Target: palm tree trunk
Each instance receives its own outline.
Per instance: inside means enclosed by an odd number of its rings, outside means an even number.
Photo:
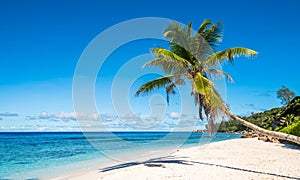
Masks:
[[[225,112],[229,117],[245,126],[264,135],[265,135],[280,139],[281,140],[285,140],[291,142],[293,142],[300,145],[300,137],[293,135],[280,132],[267,130],[253,124],[236,116],[229,111],[227,109]]]

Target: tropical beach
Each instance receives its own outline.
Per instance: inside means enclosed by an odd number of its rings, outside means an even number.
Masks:
[[[269,143],[250,138],[251,139],[237,139],[224,141],[213,143],[203,147],[200,146],[180,149],[176,152],[167,156],[158,157],[150,159],[145,159],[138,161],[129,162],[98,168],[89,172],[83,171],[74,173],[64,177],[60,177],[56,179],[72,179],[76,180],[91,179],[121,179],[125,177],[128,179],[300,179],[300,154],[299,147],[292,146],[287,144]]]
[[[180,148],[193,147],[226,140],[240,138],[241,134],[225,133],[217,133],[214,137],[210,137],[206,134],[202,133],[180,132],[175,133],[163,132],[116,132],[112,133],[108,132],[93,133],[69,132],[24,132],[22,133],[0,133],[2,141],[0,143],[1,151],[3,156],[0,160],[0,164],[6,164],[0,170],[0,177],[6,179],[52,179],[66,174],[82,172],[83,175],[86,171],[119,163],[129,162],[139,160],[146,160],[154,157],[167,156],[175,152]]]
[[[44,134],[39,133],[43,140],[47,139],[48,143],[43,147],[36,148],[23,145],[23,155],[15,149],[13,153],[18,153],[20,157],[12,164],[7,155],[0,162],[7,165],[1,169],[0,174],[4,179],[76,179],[80,180],[89,179],[121,179],[125,177],[129,179],[192,179],[196,178],[207,179],[234,179],[242,177],[244,179],[300,179],[299,168],[300,148],[296,146],[285,143],[276,143],[264,142],[255,138],[241,138],[239,134],[219,133],[212,139],[207,139],[207,136],[202,137],[201,133],[193,133],[184,146],[179,146],[179,143],[173,140],[171,143],[163,147],[166,142],[161,142],[157,144],[148,146],[144,144],[139,148],[126,147],[117,152],[113,151],[103,150],[104,156],[100,154],[81,138],[83,136],[78,133]],[[135,146],[137,146],[151,136],[155,139],[167,133],[149,133],[142,135],[137,132],[135,136],[128,133],[127,137],[132,137]],[[32,143],[40,144],[36,138],[37,134],[27,134]],[[123,143],[119,140],[115,139],[115,148],[119,150],[118,145]],[[6,136],[12,138],[16,136],[20,139],[20,135],[12,135]],[[138,143],[135,139],[138,137],[144,137]],[[107,135],[101,133],[99,139]],[[66,145],[57,147],[58,144],[64,143]],[[56,139],[56,142],[50,142],[52,138]],[[7,142],[3,142],[2,147],[4,147]],[[177,137],[185,137],[182,135],[177,135]],[[26,161],[23,157],[27,154]],[[199,144],[202,141],[207,143]],[[58,139],[62,139],[61,143]],[[61,148],[65,149],[63,152]],[[18,168],[16,164],[20,165]]]
[[[0,180],[25,180],[53,179],[57,180],[146,179],[300,179],[300,118],[299,53],[299,32],[300,2],[291,0],[286,1],[254,0],[250,2],[237,0],[221,1],[184,1],[174,0],[141,2],[116,0],[106,1],[82,0],[74,1],[42,0],[1,0],[0,5],[0,137]]]

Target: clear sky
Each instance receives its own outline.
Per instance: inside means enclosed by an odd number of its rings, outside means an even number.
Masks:
[[[299,48],[300,35],[299,31],[300,1],[294,0],[249,0],[181,1],[177,0],[167,1],[156,0],[146,1],[117,1],[67,0],[61,1],[51,0],[0,0],[0,131],[56,131],[79,130],[75,118],[72,100],[72,80],[77,63],[84,49],[99,33],[116,24],[133,18],[152,17],[161,17],[175,20],[187,24],[191,19],[196,29],[204,19],[210,19],[214,22],[222,21],[224,30],[224,40],[219,50],[237,46],[244,46],[258,51],[259,55],[253,59],[238,58],[233,64],[225,64],[223,70],[230,74],[234,80],[234,84],[227,84],[227,95],[226,101],[234,113],[241,115],[280,106],[280,102],[276,97],[276,91],[283,85],[300,94],[300,87],[298,83],[300,59]],[[97,78],[96,91],[96,99],[98,104],[111,104],[110,99],[101,91],[108,91],[109,84],[113,79],[119,67],[128,60],[143,53],[148,53],[150,48],[157,46],[163,46],[164,42],[150,40],[146,42],[136,42],[121,48],[110,57],[112,63],[108,65],[106,69],[111,66],[112,71],[103,72],[102,76]],[[175,121],[180,117],[178,102],[179,98],[175,96],[175,100],[166,109],[166,121],[163,126],[154,128],[159,130],[168,125],[173,126]],[[114,110],[108,106],[104,108],[99,105],[99,112],[112,128],[122,129],[123,125],[115,121],[116,117]],[[148,107],[143,108],[144,101],[149,99],[139,99],[129,98],[136,113],[149,113]],[[131,114],[127,114],[122,118],[134,121],[140,120]],[[92,115],[82,114],[82,118],[94,119]]]

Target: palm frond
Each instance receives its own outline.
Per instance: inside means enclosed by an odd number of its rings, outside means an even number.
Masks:
[[[165,56],[163,57],[168,57],[177,61],[178,62],[179,62],[185,65],[186,66],[192,65],[190,63],[190,62],[174,53],[164,48],[154,48],[151,50],[154,54],[155,53],[158,55]]]
[[[206,30],[206,27],[212,24],[211,20],[207,19],[203,21],[199,28],[197,32],[200,34],[204,31],[205,28]]]
[[[198,61],[202,62],[203,60],[214,52],[214,49],[222,40],[223,35],[222,30],[220,26],[221,22],[215,23],[217,24],[212,24],[211,20],[204,20],[200,26],[197,32],[194,36],[192,40],[191,39],[192,42],[190,46],[190,50],[194,56],[198,59]]]
[[[166,96],[167,104],[169,104],[169,102],[170,96],[168,95],[173,94],[175,94],[175,90],[174,90],[176,86],[175,85],[174,83],[171,84],[166,87]]]
[[[218,43],[222,42],[223,34],[221,26],[222,22],[218,22],[218,23],[211,25],[208,29],[208,26],[201,32],[198,34],[202,36],[211,47],[214,47],[218,45]]]
[[[246,57],[253,57],[259,53],[255,51],[247,48],[240,47],[236,47],[234,48],[230,48],[223,51],[217,52],[209,56],[204,62],[205,65],[208,66],[213,66],[217,64],[218,63],[225,62],[223,61],[228,60],[229,62],[233,62],[233,60],[235,57],[239,57],[239,56],[243,55]]]
[[[197,59],[198,62],[203,62],[204,60],[205,59],[214,52],[212,48],[208,42],[198,33],[194,37],[191,41],[190,49],[189,50],[193,56]]]
[[[172,79],[180,79],[181,75],[179,74],[173,74],[175,75],[164,76],[148,82],[144,84],[135,92],[135,96],[144,95],[145,93],[145,95],[151,92],[156,89],[164,88],[165,87],[169,87],[170,90],[168,91],[173,92],[170,86],[176,86],[176,83],[173,82],[177,82]]]
[[[188,46],[188,35],[184,29],[185,28],[181,28],[180,24],[173,22],[165,29],[164,36],[165,37],[171,42],[169,43],[175,43],[181,45],[183,47],[187,48]]]
[[[207,95],[210,91],[211,88],[213,88],[213,84],[210,80],[205,77],[199,72],[198,72],[195,77],[194,82],[194,87],[197,93],[204,95]]]
[[[188,25],[187,34],[188,34],[188,38],[191,38],[192,36],[192,21],[190,21]]]
[[[193,94],[195,98],[196,104],[200,105],[198,111],[199,115],[199,119],[203,119],[202,115],[202,111],[203,109],[205,113],[208,120],[214,120],[218,118],[219,113],[223,111],[224,109],[224,105],[223,101],[221,97],[217,92],[214,87],[214,84],[200,73],[197,73],[197,74],[194,80],[193,90]]]
[[[206,73],[213,77],[222,76],[224,76],[229,82],[233,82],[233,80],[231,76],[225,72],[217,69],[205,69],[204,71],[208,72]]]
[[[194,56],[195,53],[189,49],[187,49],[177,44],[173,43],[171,43],[170,46],[170,51],[175,53],[177,55],[183,58],[189,62],[192,66],[199,64],[199,61]]]
[[[143,67],[150,66],[150,67],[153,66],[161,67],[164,72],[168,74],[176,73],[185,73],[189,67],[190,66],[191,66],[190,62],[174,53],[166,49],[162,48],[155,48],[151,50],[154,54],[155,53],[156,58],[153,60],[146,63],[145,63]]]
[[[217,91],[213,88],[209,94],[210,104],[210,108],[213,109],[219,109],[220,111],[224,110],[225,106],[224,107],[224,103],[221,97]]]

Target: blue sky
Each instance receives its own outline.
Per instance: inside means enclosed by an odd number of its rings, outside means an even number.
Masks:
[[[75,118],[72,100],[72,80],[77,63],[86,46],[101,32],[114,25],[133,18],[150,17],[161,17],[175,20],[183,23],[187,23],[192,20],[196,29],[204,19],[211,19],[215,22],[223,21],[224,37],[220,50],[236,46],[248,47],[258,51],[259,55],[253,59],[238,58],[233,64],[225,64],[223,70],[230,74],[234,80],[234,84],[227,84],[227,96],[226,100],[235,114],[245,114],[275,107],[280,106],[280,102],[276,97],[276,92],[283,84],[299,94],[300,88],[297,80],[299,76],[297,69],[299,65],[300,54],[298,53],[300,36],[299,32],[300,2],[296,0],[279,1],[267,0],[236,1],[232,0],[224,1],[160,1],[156,0],[148,1],[70,1],[30,0],[26,1],[2,0],[0,4],[0,20],[1,24],[0,33],[0,131],[28,131],[32,130],[45,131],[79,130]],[[163,46],[164,42],[149,40],[130,44],[111,55],[111,60],[106,69],[111,71],[103,72],[97,80],[95,96],[98,104],[111,104],[108,94],[104,95],[101,91],[110,92],[109,85],[119,67],[128,60],[140,54],[148,53],[149,49],[159,45]],[[175,96],[172,104],[166,108],[165,124],[157,129],[175,125],[180,116],[179,97]],[[109,106],[103,108],[99,105],[99,113],[113,128],[122,129],[125,125],[110,119],[116,119],[114,109]],[[146,114],[150,112],[149,108],[141,106],[150,98],[144,97],[138,100],[133,98],[129,100],[133,105],[135,113]],[[140,120],[132,115],[126,114],[127,122]],[[94,116],[89,114],[81,114],[82,118],[93,120]],[[93,122],[87,124],[93,127]],[[160,100],[158,104],[165,104]]]

